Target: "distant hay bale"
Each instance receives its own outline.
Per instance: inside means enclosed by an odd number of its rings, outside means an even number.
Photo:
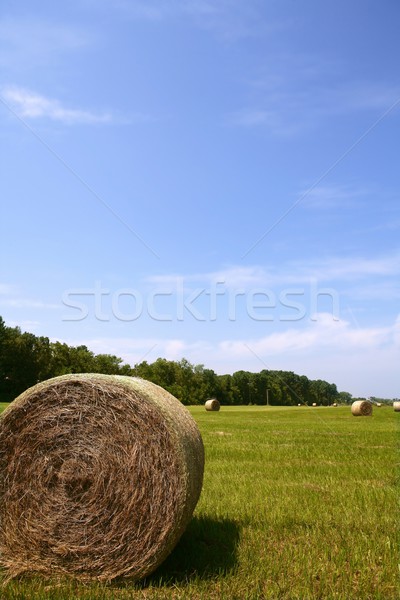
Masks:
[[[337,407],[337,403],[333,403],[332,405],[333,407]]]
[[[299,404],[296,406],[300,407],[301,405],[301,403],[297,403]]]
[[[218,400],[216,399],[210,399],[205,402],[205,407],[206,411],[219,411],[220,409],[220,404]]]
[[[316,407],[317,405],[317,403],[312,403],[312,407]]]
[[[376,405],[378,407],[382,407],[382,403],[377,402]]]
[[[157,385],[137,378],[92,374],[73,374],[54,378],[34,386],[22,394],[5,410],[0,419],[0,565],[6,568],[10,577],[26,572],[37,572],[47,575],[61,574],[84,580],[108,581],[118,577],[142,578],[156,569],[172,550],[189,522],[201,492],[204,466],[204,450],[200,433],[195,422],[185,407],[173,396]]]
[[[394,401],[393,403],[393,407],[395,412],[400,412],[400,401]]]
[[[362,400],[358,401],[352,402],[351,411],[354,416],[371,416],[372,414],[372,410],[373,408],[371,403],[367,401],[363,401]]]

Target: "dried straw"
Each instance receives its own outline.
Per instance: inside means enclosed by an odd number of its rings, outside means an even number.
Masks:
[[[210,399],[205,402],[205,407],[206,411],[219,411],[220,409],[220,404],[218,400],[216,399]]]
[[[26,572],[69,575],[84,580],[95,579],[107,581],[119,576],[139,579],[149,574],[162,562],[175,546],[191,517],[201,492],[204,464],[204,451],[200,432],[190,414],[177,399],[155,384],[136,378],[91,374],[60,376],[39,384],[23,393],[6,409],[0,420],[0,564],[7,568],[11,577]]]
[[[400,401],[394,401],[393,403],[393,407],[395,412],[400,412]]]
[[[373,407],[371,403],[367,401],[365,401],[359,400],[352,403],[351,410],[352,414],[355,416],[371,416]]]

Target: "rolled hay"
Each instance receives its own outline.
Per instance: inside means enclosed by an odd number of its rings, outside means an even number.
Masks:
[[[393,404],[393,408],[395,412],[400,412],[400,401],[394,401]]]
[[[154,571],[174,548],[190,519],[201,492],[204,466],[204,449],[200,433],[195,422],[185,407],[173,396],[155,384],[137,378],[92,374],[73,374],[54,378],[33,387],[22,394],[5,410],[0,419],[0,564],[7,569],[10,577],[26,572],[37,572],[47,575],[61,574],[84,580],[108,581],[118,577],[142,578]]]
[[[359,400],[361,401],[356,401],[352,403],[351,407],[351,411],[354,416],[371,416],[372,414],[372,410],[373,408],[371,403],[367,401],[365,401]]]
[[[337,407],[337,403],[333,403],[332,406],[333,407]]]
[[[205,402],[205,407],[206,411],[219,411],[220,409],[220,404],[218,400],[216,399],[210,399]]]
[[[317,407],[317,403],[312,403],[312,407]]]

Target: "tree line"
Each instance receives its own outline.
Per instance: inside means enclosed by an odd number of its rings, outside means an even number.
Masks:
[[[348,392],[338,392],[336,385],[322,380],[310,380],[305,376],[289,371],[264,370],[254,373],[240,370],[232,374],[220,375],[202,365],[194,365],[184,358],[179,361],[172,361],[161,358],[150,364],[144,361],[133,366],[124,363],[122,359],[116,356],[107,354],[95,354],[84,345],[74,346],[59,342],[51,342],[48,338],[21,331],[19,327],[8,327],[0,316],[0,401],[11,401],[26,389],[39,382],[53,377],[70,373],[98,373],[124,375],[141,377],[162,386],[185,404],[202,404],[209,398],[216,397],[223,405],[295,405],[300,403],[324,405],[329,405],[335,402],[350,403],[353,397]]]

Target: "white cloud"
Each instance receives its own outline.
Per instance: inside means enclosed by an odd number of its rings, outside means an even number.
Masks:
[[[261,338],[234,341],[230,340],[222,341],[220,345],[221,351],[228,355],[241,356],[249,349],[262,359],[288,352],[310,351],[315,352],[327,348],[331,351],[343,350],[347,352],[351,351],[377,348],[384,344],[394,342],[395,327],[369,328],[353,328],[348,321],[340,320],[334,320],[330,314],[320,313],[313,316],[313,322],[305,328],[290,328],[285,331],[270,334]]]
[[[96,113],[79,109],[73,109],[63,106],[59,100],[46,97],[35,92],[16,86],[7,86],[2,89],[2,95],[6,103],[21,117],[29,119],[46,118],[68,124],[81,123],[93,124],[111,122],[112,116],[108,113]]]

